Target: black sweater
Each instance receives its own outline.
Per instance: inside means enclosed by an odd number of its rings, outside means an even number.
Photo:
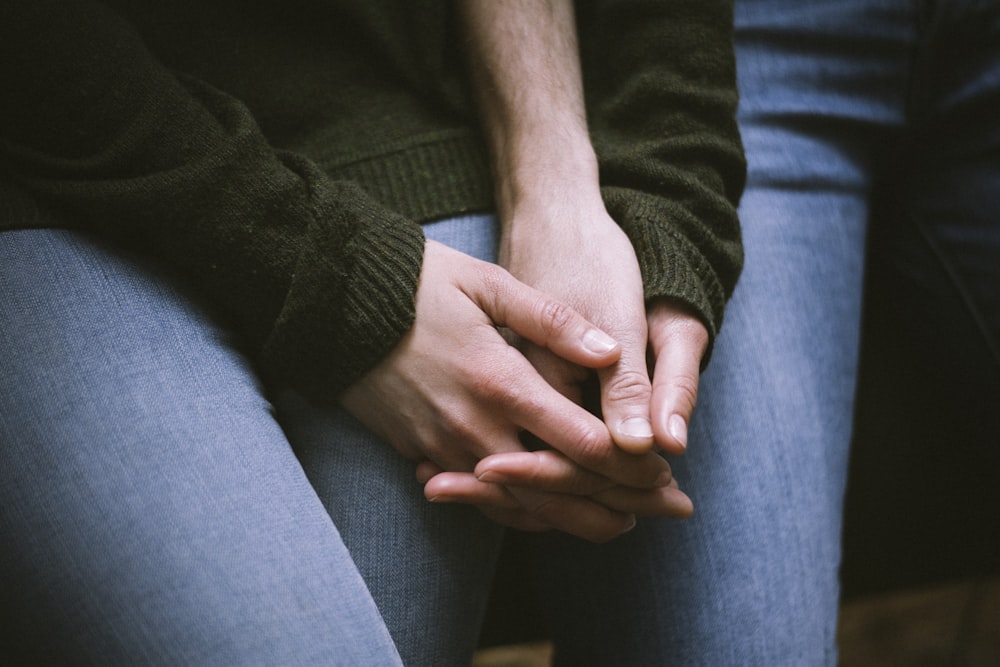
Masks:
[[[487,154],[463,75],[460,38],[445,0],[268,0],[250,3],[233,0],[0,0],[0,195],[0,228],[60,226],[84,229],[166,261],[187,277],[231,317],[268,375],[290,382],[317,400],[330,400],[382,358],[412,324],[424,242],[419,222],[493,207]],[[717,0],[579,2],[578,17],[588,115],[606,206],[636,246],[647,297],[670,296],[690,305],[715,337],[742,260],[735,206],[743,186],[744,164],[734,118],[736,100],[729,1]]]

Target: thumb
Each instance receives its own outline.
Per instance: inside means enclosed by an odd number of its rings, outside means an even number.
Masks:
[[[549,350],[570,362],[591,368],[605,367],[617,362],[621,352],[619,343],[568,305],[520,282],[499,266],[486,264],[475,289],[467,291],[487,316],[498,326],[505,326],[522,337]]]
[[[697,399],[701,360],[708,344],[708,332],[699,320],[680,309],[663,302],[650,309],[648,320],[650,343],[655,361],[653,376],[651,409],[653,426],[656,440],[665,451],[675,454],[683,453],[687,445],[687,430]]]

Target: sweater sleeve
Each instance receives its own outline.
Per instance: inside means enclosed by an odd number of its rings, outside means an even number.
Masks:
[[[384,209],[353,183],[331,180],[305,158],[270,148],[245,105],[204,83],[169,72],[154,59],[130,25],[98,3],[85,0],[36,0],[9,4],[0,31],[0,171],[47,208],[57,206],[72,224],[166,261],[211,298],[246,337],[266,375],[291,382],[315,400],[329,401],[378,361],[411,326],[424,242],[421,227]]]
[[[588,117],[593,143],[598,156],[603,196],[609,212],[631,239],[640,264],[647,299],[666,295],[685,304],[704,321],[713,343],[721,325],[725,304],[732,292],[742,266],[742,249],[736,207],[743,188],[746,168],[735,118],[737,98],[733,45],[731,0],[581,0],[578,12]]]

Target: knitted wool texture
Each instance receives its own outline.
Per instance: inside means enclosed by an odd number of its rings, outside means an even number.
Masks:
[[[0,214],[0,228],[60,226],[81,229],[164,262],[202,291],[230,320],[267,376],[291,383],[317,401],[330,401],[382,358],[411,327],[424,241],[419,222],[493,208],[490,170],[463,71],[461,44],[446,2],[313,1],[245,3],[222,0],[95,2],[88,0],[34,0],[5,9],[0,31]],[[713,341],[743,261],[735,209],[746,168],[736,127],[731,3],[720,0],[579,2],[578,21],[589,122],[607,208],[635,245],[648,298],[666,296],[685,304],[703,320]]]

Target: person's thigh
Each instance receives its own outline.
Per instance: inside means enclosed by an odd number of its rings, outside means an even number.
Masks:
[[[69,231],[27,230],[0,233],[0,572],[0,661],[33,664],[318,664],[373,665],[398,664],[398,656],[378,612],[338,533],[304,474],[244,358],[235,351],[228,335],[186,291],[147,263]]]
[[[954,0],[932,3],[915,61],[910,104],[911,129],[879,192],[880,212],[873,220],[868,260],[865,333],[845,538],[845,591],[850,595],[931,583],[956,577],[995,572],[1000,564],[1000,410],[1000,213],[1000,1]],[[929,461],[933,462],[930,487],[926,475]]]
[[[835,665],[841,520],[857,363],[868,190],[879,147],[902,121],[906,69],[914,32],[908,3],[809,2],[737,1],[737,61],[741,87],[740,121],[749,163],[748,186],[740,208],[746,254],[745,267],[701,387],[699,404],[690,428],[688,452],[672,463],[679,482],[694,502],[695,516],[685,521],[641,520],[633,532],[609,544],[596,547],[558,536],[542,537],[536,561],[542,574],[542,597],[550,607],[558,664]]]
[[[444,666],[469,664],[476,646],[503,531],[473,507],[429,504],[415,476],[415,462],[406,459],[341,409],[312,406],[294,392],[286,391],[276,394],[277,413],[310,479],[342,535],[381,612],[406,664]],[[486,214],[435,222],[424,226],[427,237],[491,262],[496,255],[495,218]]]
[[[884,257],[933,298],[927,299],[930,309],[938,295],[949,296],[954,288],[993,354],[992,370],[1000,369],[1000,112],[1000,1],[955,0],[937,5],[938,11],[930,16],[915,73],[911,105],[913,130],[888,189],[916,231],[916,236],[888,228],[879,236]],[[927,270],[931,277],[924,279],[920,252],[910,252],[910,243],[922,243],[949,277],[949,285],[938,289],[932,284],[936,266]]]

